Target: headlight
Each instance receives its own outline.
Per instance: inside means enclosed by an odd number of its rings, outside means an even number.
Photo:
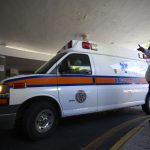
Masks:
[[[3,89],[3,87],[4,86],[0,85],[0,93],[2,93]]]
[[[7,93],[8,94],[9,93],[9,89],[7,85],[0,85],[0,94],[6,94]]]
[[[0,85],[0,105],[8,105],[9,103],[9,89],[7,85]]]

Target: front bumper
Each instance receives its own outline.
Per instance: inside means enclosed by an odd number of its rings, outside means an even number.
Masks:
[[[0,129],[6,129],[13,128],[15,121],[16,117],[16,113],[19,107],[19,105],[10,105],[6,106],[0,106]]]

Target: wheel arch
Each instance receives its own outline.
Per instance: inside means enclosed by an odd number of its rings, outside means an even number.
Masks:
[[[60,105],[57,100],[52,97],[43,95],[39,96],[36,96],[28,99],[21,104],[18,110],[16,115],[16,119],[20,119],[23,115],[23,114],[28,107],[32,104],[37,102],[41,102],[39,101],[44,102],[48,102],[53,104],[57,109],[60,117],[62,117],[62,109]]]

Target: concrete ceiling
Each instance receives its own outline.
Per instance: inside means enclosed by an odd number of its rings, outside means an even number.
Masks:
[[[84,33],[89,34],[89,39],[93,41],[102,42],[106,44],[110,44],[119,45],[131,49],[136,49],[138,43],[143,43],[150,40],[150,0],[0,0],[0,42],[13,46],[21,47],[38,51],[46,52],[51,53],[55,53],[64,45],[71,39],[80,39],[80,35]]]

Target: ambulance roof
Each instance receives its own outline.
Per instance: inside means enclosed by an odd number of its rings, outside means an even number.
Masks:
[[[75,52],[88,53],[92,53],[104,55],[108,55],[116,57],[122,57],[126,58],[142,60],[140,57],[139,59],[139,55],[142,55],[143,54],[137,51],[124,48],[121,47],[108,45],[100,43],[100,44],[91,41],[87,42],[75,40],[73,40],[71,41],[61,49],[58,53],[69,52]]]

